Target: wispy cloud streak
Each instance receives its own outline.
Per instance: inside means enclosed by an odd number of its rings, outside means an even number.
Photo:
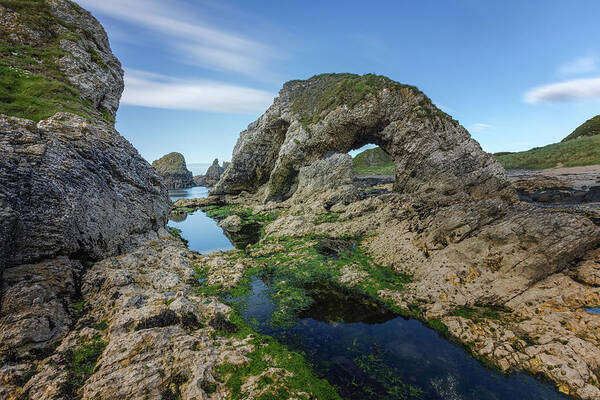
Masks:
[[[598,59],[595,57],[582,57],[572,61],[563,65],[558,68],[558,73],[561,75],[576,75],[587,74],[595,72],[598,70]]]
[[[140,0],[77,0],[81,5],[95,12],[128,22],[140,25],[161,35],[167,43],[170,49],[175,50],[182,61],[209,69],[221,71],[233,71],[248,74],[260,74],[265,61],[275,56],[275,52],[268,46],[237,34],[214,28],[202,22],[188,18],[187,14],[191,14],[176,1]]]
[[[189,81],[137,70],[128,70],[125,77],[125,91],[121,100],[123,104],[166,109],[192,110],[244,114],[260,113],[266,109],[273,99],[273,94],[263,91],[245,87],[232,85],[211,81]]]
[[[526,92],[523,98],[525,102],[532,104],[546,102],[551,102],[568,101],[586,99],[600,98],[600,78],[591,78],[587,79],[578,79],[549,84],[534,88]]]

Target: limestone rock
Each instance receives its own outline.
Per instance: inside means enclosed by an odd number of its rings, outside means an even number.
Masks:
[[[6,267],[61,255],[70,255],[82,259],[97,259],[117,254],[149,233],[163,228],[170,208],[166,190],[161,185],[159,176],[131,145],[128,141],[117,133],[111,123],[101,122],[93,123],[73,114],[60,113],[36,124],[28,120],[0,115],[0,212],[5,218],[0,219],[1,244],[0,259]]]
[[[187,169],[184,157],[181,153],[173,152],[164,156],[157,160],[153,161],[152,165],[162,177],[164,183],[168,189],[190,188],[194,186],[194,181],[192,173]]]
[[[446,195],[465,194],[475,199],[495,198],[516,199],[516,195],[506,178],[502,167],[492,156],[484,152],[464,128],[449,116],[441,111],[418,89],[376,75],[322,74],[304,81],[292,81],[285,84],[272,105],[258,120],[249,125],[247,130],[241,133],[233,152],[232,163],[214,189],[213,194],[238,193],[243,190],[255,192],[265,185],[265,200],[282,200],[293,194],[300,169],[328,156],[331,152],[344,153],[370,143],[375,143],[394,159],[396,171],[395,191],[406,193],[424,193],[433,191]]]
[[[207,170],[206,174],[204,175],[195,176],[194,179],[196,186],[202,186],[211,187],[215,185],[219,180],[226,168],[226,163],[223,164],[223,167],[220,166],[218,159],[215,159],[211,165]]]

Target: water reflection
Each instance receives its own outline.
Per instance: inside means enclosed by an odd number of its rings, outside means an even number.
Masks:
[[[460,347],[451,343],[418,321],[395,316],[382,308],[380,304],[366,297],[358,296],[346,290],[327,287],[324,291],[314,287],[313,305],[301,314],[299,320],[291,326],[277,327],[270,323],[275,307],[268,294],[269,288],[262,280],[254,278],[252,282],[252,293],[244,299],[245,306],[242,316],[263,333],[271,335],[294,349],[304,352],[319,375],[338,387],[341,397],[345,399],[414,399],[439,400],[462,399],[466,400],[567,399],[550,385],[543,383],[523,374],[504,375],[486,368],[470,356]]]

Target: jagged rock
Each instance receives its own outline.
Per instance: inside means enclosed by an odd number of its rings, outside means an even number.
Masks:
[[[285,84],[271,107],[255,122],[242,132],[233,152],[232,163],[213,190],[213,194],[236,193],[244,190],[254,192],[262,188],[266,200],[281,200],[293,195],[300,169],[325,158],[330,152],[345,153],[369,143],[375,143],[394,159],[396,171],[395,191],[406,193],[433,191],[447,195],[465,194],[475,199],[496,198],[516,199],[516,194],[506,179],[503,168],[492,156],[482,151],[466,130],[448,115],[437,109],[425,95],[416,88],[400,84],[383,77],[373,75],[325,74],[302,81],[292,81]]]
[[[224,163],[222,168],[219,164],[218,159],[215,159],[212,164],[207,170],[206,174],[204,175],[195,176],[194,179],[196,186],[202,186],[211,187],[215,185],[219,180],[226,168],[226,164],[228,165],[229,163]]]
[[[163,228],[170,208],[166,190],[160,184],[160,177],[126,140],[116,132],[111,124],[104,122],[90,122],[81,117],[65,113],[60,113],[36,124],[28,120],[0,115],[0,209],[7,218],[0,219],[0,232],[3,232],[0,259],[6,267],[61,255],[69,255],[76,258],[97,259],[117,254],[149,233]]]
[[[166,188],[161,185],[160,176],[115,129],[113,122],[123,87],[123,74],[120,64],[111,52],[104,29],[89,13],[69,0],[47,0],[26,5],[9,2],[0,4],[0,44],[18,50],[9,52],[2,61],[16,71],[9,79],[34,76],[48,87],[29,108],[10,110],[24,119],[0,114],[0,270],[2,286],[0,296],[0,398],[10,399],[17,396],[31,375],[32,363],[49,355],[69,332],[83,307],[79,302],[80,277],[92,261],[122,253],[164,232],[170,205]],[[28,398],[50,399],[50,387]],[[71,110],[83,116],[54,110]],[[41,54],[34,59],[27,54]]]
[[[184,157],[181,153],[173,152],[164,156],[157,160],[153,161],[152,165],[163,178],[163,182],[169,190],[170,189],[189,188],[195,185],[192,173],[187,169]]]

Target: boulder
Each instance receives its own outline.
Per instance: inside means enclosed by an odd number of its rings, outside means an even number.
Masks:
[[[384,77],[370,74],[362,76],[350,74],[322,74],[309,79],[286,82],[274,102],[262,116],[241,133],[233,153],[231,165],[214,188],[212,194],[234,194],[242,191],[257,192],[263,189],[265,201],[284,200],[294,195],[300,170],[325,158],[332,153],[346,153],[370,143],[378,144],[394,161],[396,172],[395,191],[402,193],[427,193],[432,191],[448,196],[459,194],[475,199],[502,198],[514,202],[518,197],[507,180],[502,166],[489,154],[483,151],[479,145],[459,123],[433,105],[430,99],[415,87],[401,84]]]
[[[172,152],[153,162],[152,165],[162,177],[163,182],[168,189],[176,189],[193,187],[195,185],[192,173],[187,169],[184,156],[180,153]]]

